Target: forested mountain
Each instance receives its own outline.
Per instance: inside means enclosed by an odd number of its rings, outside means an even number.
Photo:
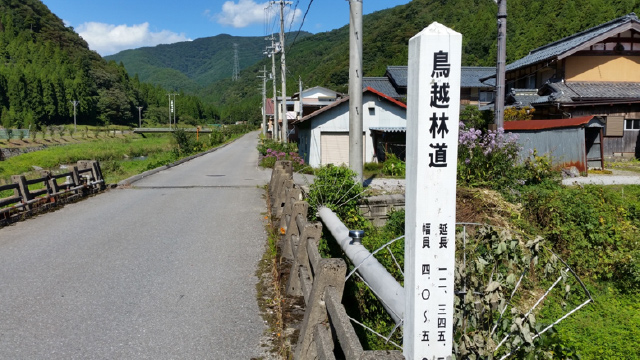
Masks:
[[[463,34],[463,64],[470,66],[495,66],[496,46],[496,22],[497,4],[491,0],[414,0],[407,4],[366,15],[363,22],[364,76],[383,76],[387,65],[406,65],[408,56],[408,40],[432,22],[437,21]],[[640,2],[636,0],[572,0],[554,1],[508,0],[507,62],[512,62],[524,56],[532,49],[626,14],[640,11]],[[320,85],[344,92],[348,89],[348,24],[339,29],[314,35],[297,41],[287,51],[288,80],[287,91],[289,95],[298,91],[298,76],[302,78],[305,88]],[[265,59],[241,73],[242,82],[232,82],[225,79],[213,84],[203,93],[207,95],[205,102],[241,109],[258,109],[260,101],[258,72],[265,65],[270,69],[270,59]]]
[[[237,44],[239,68],[241,70],[253,65],[265,57],[263,54],[266,44],[264,37],[238,37],[224,34],[212,37],[202,38],[191,41],[123,51],[113,55],[104,57],[105,59],[123,63],[130,74],[138,74],[141,81],[153,83],[168,89],[194,92],[216,81],[226,78],[231,78],[234,65],[234,44]],[[300,32],[298,39],[311,35],[305,32]],[[296,34],[287,34],[287,38],[291,39]]]
[[[137,124],[138,116],[137,106],[144,106],[146,118],[160,122],[168,121],[168,99],[165,90],[157,86],[142,83],[136,78],[130,78],[124,67],[113,62],[108,62],[89,49],[87,43],[68,27],[39,0],[0,0],[0,121],[3,127],[26,127],[30,125],[40,127],[52,124],[69,123],[73,115],[73,100],[79,101],[77,112],[78,122],[88,124]],[[198,98],[191,96],[180,96],[177,105],[186,120],[211,118],[217,116],[211,108],[207,109]]]

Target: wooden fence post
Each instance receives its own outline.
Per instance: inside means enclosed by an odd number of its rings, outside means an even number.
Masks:
[[[298,201],[302,200],[302,191],[297,185],[293,184],[293,187],[289,189],[285,197],[285,204],[283,208],[283,214],[280,220],[280,227],[283,228],[288,229],[289,215],[290,217],[293,210],[294,204]]]
[[[287,286],[287,294],[294,296],[303,296],[301,288],[299,273],[300,273],[300,267],[310,268],[308,252],[307,248],[309,240],[312,239],[316,244],[319,240],[322,233],[322,225],[319,221],[314,223],[306,223],[300,234],[296,251],[290,273]],[[307,273],[311,274],[311,270]]]
[[[23,205],[28,203],[33,198],[29,190],[26,178],[24,175],[14,175],[10,177],[13,182],[18,185],[18,188],[14,190],[14,194],[21,197]],[[25,205],[25,210],[30,210],[32,206],[28,205]]]
[[[283,214],[283,211],[287,201],[289,201],[287,194],[293,189],[294,183],[293,179],[288,177],[288,174],[279,190],[278,194],[276,194],[276,199],[274,204],[276,205],[276,216],[280,218]]]
[[[306,305],[306,309],[297,344],[294,359],[309,359],[315,352],[315,347],[313,341],[315,326],[327,320],[327,312],[324,303],[324,294],[327,287],[334,287],[341,295],[344,289],[346,270],[346,263],[341,259],[332,258],[330,259],[321,259],[318,263],[316,274],[313,281],[313,285],[309,299]]]
[[[286,227],[286,231],[283,237],[282,255],[287,259],[292,259],[293,257],[294,248],[292,245],[292,235],[295,234],[299,235],[301,231],[298,227],[296,220],[296,217],[299,215],[303,216],[306,220],[308,208],[308,203],[304,201],[298,201],[293,204],[292,211],[290,215],[290,219],[288,224]],[[283,215],[283,218],[287,217],[287,215]]]
[[[52,176],[50,172],[46,171],[45,173],[46,173],[47,180],[45,180],[45,183],[47,187],[47,191],[49,196],[53,196],[53,194],[55,194],[59,191],[59,187],[57,183],[57,180]]]

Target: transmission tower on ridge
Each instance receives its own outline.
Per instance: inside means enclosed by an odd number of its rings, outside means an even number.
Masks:
[[[234,50],[234,65],[232,79],[233,81],[237,81],[238,80],[239,68],[238,46],[238,45],[239,44],[235,43],[233,44]]]

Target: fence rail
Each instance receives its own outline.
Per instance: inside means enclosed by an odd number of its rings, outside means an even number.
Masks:
[[[60,174],[52,174],[45,170],[42,177],[27,180],[24,175],[15,175],[11,177],[12,184],[0,186],[0,192],[13,190],[14,195],[0,199],[0,225],[3,225],[20,215],[25,215],[36,212],[58,202],[62,196],[72,198],[81,197],[104,189],[105,185],[99,162],[82,160],[68,172]],[[32,185],[42,185],[40,189],[31,190]],[[64,179],[64,183],[59,183],[59,179]]]
[[[294,355],[294,359],[336,359],[334,353],[338,346],[346,359],[399,359],[405,359],[400,351],[364,351],[343,305],[342,301],[347,265],[343,259],[335,258],[322,258],[317,247],[322,233],[322,222],[307,222],[308,203],[303,200],[302,190],[293,182],[291,161],[278,161],[274,168],[269,186],[269,194],[272,206],[272,214],[280,219],[280,228],[284,230],[280,245],[283,257],[292,262],[290,276],[287,285],[287,294],[293,296],[303,296],[306,307],[304,317]]]

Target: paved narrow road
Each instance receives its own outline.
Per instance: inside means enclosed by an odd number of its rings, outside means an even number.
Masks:
[[[255,272],[264,249],[265,235],[262,213],[266,211],[261,188],[268,180],[269,172],[257,168],[256,133],[251,133],[228,146],[135,183],[132,188],[114,190],[24,222],[0,229],[0,359],[249,359],[260,354],[259,340],[265,329],[256,301]]]

